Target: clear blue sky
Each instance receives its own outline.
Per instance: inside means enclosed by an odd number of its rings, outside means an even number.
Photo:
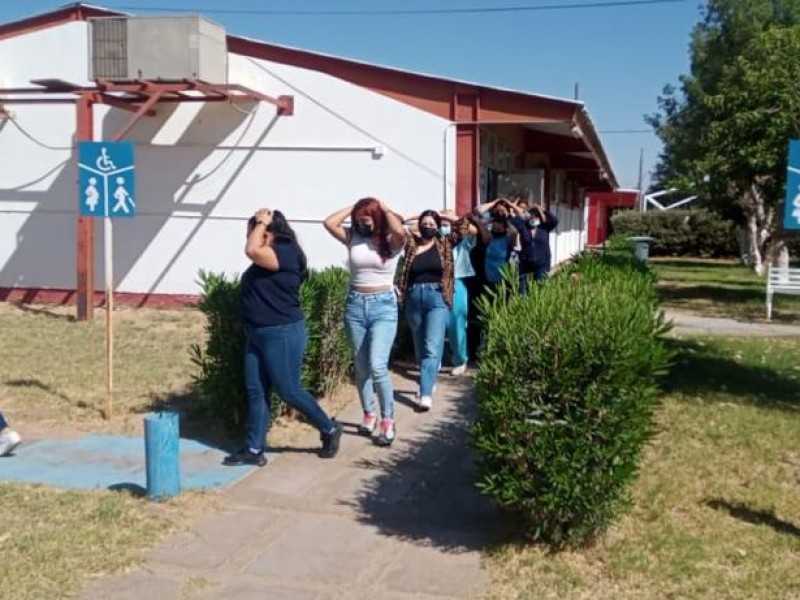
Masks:
[[[621,186],[637,186],[640,149],[644,150],[645,179],[657,160],[660,145],[653,133],[613,134],[609,130],[648,129],[642,117],[657,110],[657,98],[665,84],[677,82],[679,75],[688,72],[688,46],[691,29],[700,17],[700,0],[688,0],[662,4],[503,13],[375,16],[298,16],[223,14],[207,13],[208,17],[224,25],[229,33],[405,69],[568,98],[572,98],[576,82],[603,141]],[[95,3],[108,8],[142,7],[131,12],[147,15],[147,8],[191,8],[193,12],[223,9],[264,10],[344,10],[449,9],[487,7],[588,4],[602,0],[228,0],[110,0]],[[56,8],[65,3],[60,0],[0,0],[0,24]]]

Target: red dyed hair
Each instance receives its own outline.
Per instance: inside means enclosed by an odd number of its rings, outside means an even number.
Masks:
[[[391,257],[392,253],[388,238],[388,222],[378,200],[372,197],[367,197],[359,200],[354,206],[351,212],[351,221],[354,225],[358,217],[366,216],[371,217],[373,224],[373,232],[371,238],[374,245],[378,250],[379,255],[385,260]]]

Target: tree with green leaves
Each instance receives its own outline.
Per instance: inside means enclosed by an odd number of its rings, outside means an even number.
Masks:
[[[783,196],[788,139],[800,135],[800,0],[708,0],[702,21],[694,29],[690,46],[691,74],[681,77],[679,88],[667,87],[659,100],[659,113],[647,118],[665,144],[656,175],[658,183],[696,192],[707,206],[746,225],[749,263],[760,273],[763,269],[763,257],[789,259],[782,238],[779,210]]]

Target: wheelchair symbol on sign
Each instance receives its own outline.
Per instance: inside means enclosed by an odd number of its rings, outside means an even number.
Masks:
[[[107,148],[103,147],[102,146],[100,155],[96,158],[96,165],[99,170],[105,173],[115,170],[116,166],[112,160],[108,155]]]

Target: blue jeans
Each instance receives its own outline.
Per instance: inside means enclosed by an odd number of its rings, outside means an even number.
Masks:
[[[460,366],[468,362],[467,341],[467,330],[468,320],[469,298],[467,287],[461,279],[455,279],[455,286],[453,304],[449,314],[449,318],[447,328],[447,334],[452,355],[452,367]]]
[[[442,357],[449,311],[444,299],[440,284],[422,283],[410,286],[406,292],[405,305],[406,316],[412,332],[416,356],[419,363],[420,373],[420,396],[431,396],[433,391]]]
[[[549,270],[549,266],[545,265],[535,265],[528,268],[531,269],[524,272],[520,272],[519,278],[520,282],[519,290],[521,295],[526,295],[530,288],[531,282],[542,282],[547,278]]]
[[[382,418],[393,419],[394,411],[393,387],[389,367],[390,356],[397,330],[398,312],[396,297],[394,291],[371,293],[362,293],[351,290],[348,294],[345,310],[345,328],[354,356],[356,383],[364,412],[375,413],[373,386],[377,390]]]
[[[9,425],[3,416],[2,412],[0,412],[0,430],[6,429],[5,428]]]
[[[269,419],[269,394],[273,388],[285,402],[300,412],[322,433],[327,434],[335,429],[335,423],[321,408],[313,395],[301,387],[301,369],[307,341],[307,331],[305,321],[301,320],[291,324],[259,327],[245,325],[246,343],[244,362],[244,370],[248,407],[246,434],[246,445],[253,450],[263,450]]]

